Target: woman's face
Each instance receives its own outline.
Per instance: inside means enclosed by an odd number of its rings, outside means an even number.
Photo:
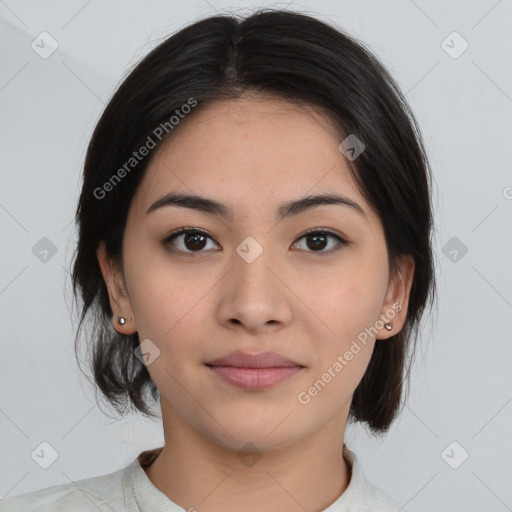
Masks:
[[[246,98],[215,103],[185,119],[165,145],[157,149],[136,192],[129,211],[123,245],[124,274],[106,263],[103,248],[98,253],[110,294],[116,330],[126,334],[138,331],[150,375],[160,391],[164,424],[191,429],[224,446],[237,449],[251,442],[261,450],[282,447],[310,436],[345,428],[352,396],[369,363],[376,337],[383,339],[398,333],[404,323],[413,267],[409,259],[402,279],[390,280],[385,240],[381,222],[358,191],[339,147],[340,141],[324,116],[310,108],[300,108],[283,100]],[[207,364],[237,351],[253,354],[272,351],[292,362],[290,367],[269,369],[279,363],[264,360],[244,362],[225,361],[213,366]],[[199,200],[153,204],[170,194],[196,197],[225,206],[206,209]],[[338,203],[328,204],[302,203],[305,198],[325,194],[341,196],[357,206]],[[170,235],[182,227],[194,228],[195,233]],[[115,320],[118,316],[132,317],[123,327]],[[392,331],[385,330],[380,319],[393,323]]]

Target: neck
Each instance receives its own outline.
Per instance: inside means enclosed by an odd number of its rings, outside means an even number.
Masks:
[[[335,501],[346,489],[350,481],[350,468],[342,454],[344,428],[340,431],[339,424],[326,425],[323,431],[282,448],[266,451],[262,453],[248,449],[243,453],[224,447],[191,428],[176,428],[176,423],[164,421],[166,443],[154,461],[144,469],[148,477],[157,488],[185,510],[215,511],[264,510],[275,509],[281,512],[295,512],[299,509],[308,510],[323,510]]]

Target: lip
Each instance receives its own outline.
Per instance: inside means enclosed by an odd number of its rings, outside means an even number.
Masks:
[[[239,351],[235,351],[228,355],[208,362],[206,364],[210,371],[223,380],[233,385],[246,389],[263,389],[271,387],[290,378],[302,370],[304,366],[277,353],[271,352],[252,353]]]
[[[279,367],[302,366],[302,365],[275,352],[262,352],[258,353],[250,352],[245,352],[238,350],[227,355],[205,363],[210,366],[232,366],[244,368],[262,368]]]

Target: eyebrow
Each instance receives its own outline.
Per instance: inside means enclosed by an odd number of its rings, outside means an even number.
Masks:
[[[217,201],[203,196],[178,193],[171,192],[160,198],[151,205],[145,213],[148,214],[156,210],[167,206],[171,206],[187,208],[229,219],[233,219],[233,208]],[[361,206],[349,198],[342,195],[326,193],[327,194],[311,195],[296,200],[289,201],[282,204],[277,211],[277,216],[278,220],[282,220],[286,218],[300,214],[322,205],[339,205],[348,207],[365,217],[367,216]]]

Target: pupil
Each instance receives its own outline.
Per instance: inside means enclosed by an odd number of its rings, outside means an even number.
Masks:
[[[311,235],[307,238],[310,239],[315,240],[312,247],[308,242],[308,248],[313,249],[321,249],[325,247],[326,243],[326,236],[322,234],[317,234],[315,235]],[[318,243],[320,238],[320,244]]]
[[[189,250],[200,249],[204,248],[205,244],[205,241],[206,237],[200,233],[190,233],[186,235],[185,240],[185,244]],[[189,246],[190,242],[192,246]]]

